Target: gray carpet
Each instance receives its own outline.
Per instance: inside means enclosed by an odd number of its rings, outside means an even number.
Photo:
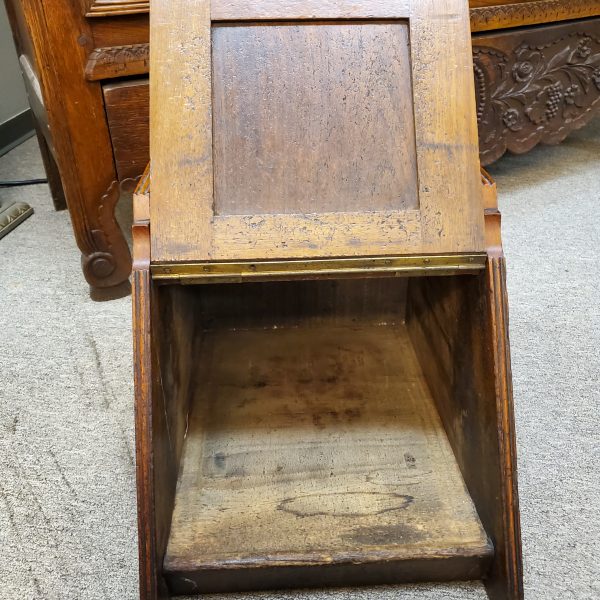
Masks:
[[[0,599],[131,599],[137,596],[137,584],[130,309],[129,297],[102,303],[91,301],[81,271],[66,212],[54,213],[46,186],[0,192],[3,197],[17,197],[34,205],[36,214],[0,242],[0,347],[2,359],[0,392]],[[506,157],[491,169],[499,184],[504,220],[504,241],[508,258],[514,386],[517,417],[526,596],[528,600],[600,599],[599,451],[600,393],[600,311],[597,298],[600,288],[600,124],[599,120],[558,147],[540,147],[524,157]],[[246,599],[358,600],[472,600],[486,598],[480,583],[455,585],[431,585],[246,595]],[[33,139],[0,159],[0,179],[39,176],[43,167]]]

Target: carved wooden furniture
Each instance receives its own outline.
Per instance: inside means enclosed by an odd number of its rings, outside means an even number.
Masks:
[[[137,468],[141,598],[154,600],[172,595],[286,587],[483,578],[491,600],[522,600],[521,557],[504,264],[494,184],[480,171],[467,6],[462,0],[312,1],[154,0],[151,18],[151,163],[134,196],[134,262],[133,279]]]
[[[148,0],[128,0],[5,0],[12,22],[30,99],[38,122],[38,133],[55,203],[60,207],[64,202],[63,189],[66,194],[86,280],[94,287],[110,287],[126,280],[130,272],[130,253],[112,212],[119,195],[119,183],[139,176],[148,162],[148,69],[149,65]],[[600,0],[470,0],[482,164],[490,164],[506,150],[523,153],[539,142],[555,144],[598,112],[600,89],[598,70],[600,58]]]
[[[586,124],[600,109],[600,19],[595,18],[559,24],[548,23],[543,26],[489,32],[473,35],[473,51],[478,117],[481,164],[487,165],[498,159],[507,150],[518,154],[526,152],[539,143],[554,144],[561,142],[570,132]],[[538,22],[537,4],[549,4],[547,15],[552,20],[552,16],[571,18],[584,9],[600,14],[600,6],[594,2],[570,2],[534,3],[521,2],[522,11],[515,14],[517,20],[507,23],[501,17],[498,22],[485,23],[485,12],[480,13],[482,20],[481,27],[511,26]]]

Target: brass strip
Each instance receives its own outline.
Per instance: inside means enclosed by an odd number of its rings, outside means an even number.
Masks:
[[[408,276],[421,274],[436,275],[448,275],[467,272],[472,273],[484,268],[487,256],[485,252],[470,254],[402,256],[388,257],[266,261],[169,263],[151,264],[151,271],[154,279],[169,282],[194,283],[218,283],[302,278],[306,279],[344,277],[395,276]]]

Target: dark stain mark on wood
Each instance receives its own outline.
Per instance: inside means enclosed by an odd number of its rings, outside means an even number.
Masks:
[[[214,462],[216,467],[220,469],[224,469],[225,467],[226,459],[225,455],[221,452],[219,452],[214,455]]]
[[[364,545],[383,545],[400,544],[415,538],[415,532],[413,527],[403,523],[399,524],[356,528],[348,535],[343,537],[346,541]]]
[[[416,461],[415,457],[409,452],[404,453],[404,458],[407,468],[410,469],[415,469],[417,468]]]
[[[360,517],[381,514],[406,508],[415,500],[412,496],[393,493],[371,492],[337,492],[333,493],[321,493],[285,499],[278,505],[278,509],[301,517],[326,516],[349,517]]]

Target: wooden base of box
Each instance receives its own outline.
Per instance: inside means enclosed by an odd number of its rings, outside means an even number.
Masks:
[[[206,333],[194,354],[195,380],[169,542],[163,568],[173,592],[226,591],[299,585],[346,584],[351,580],[397,581],[439,570],[452,578],[481,578],[493,550],[468,494],[404,324],[394,323],[363,325],[351,321],[346,324],[322,324],[315,326],[214,330]],[[361,561],[360,576],[351,573]]]
[[[307,586],[368,584],[431,580],[484,579],[491,599],[522,599],[520,544],[503,257],[490,255],[485,270],[476,275],[198,285],[160,284],[151,280],[148,264],[134,273],[134,314],[141,576],[141,597],[150,599],[178,594]]]

